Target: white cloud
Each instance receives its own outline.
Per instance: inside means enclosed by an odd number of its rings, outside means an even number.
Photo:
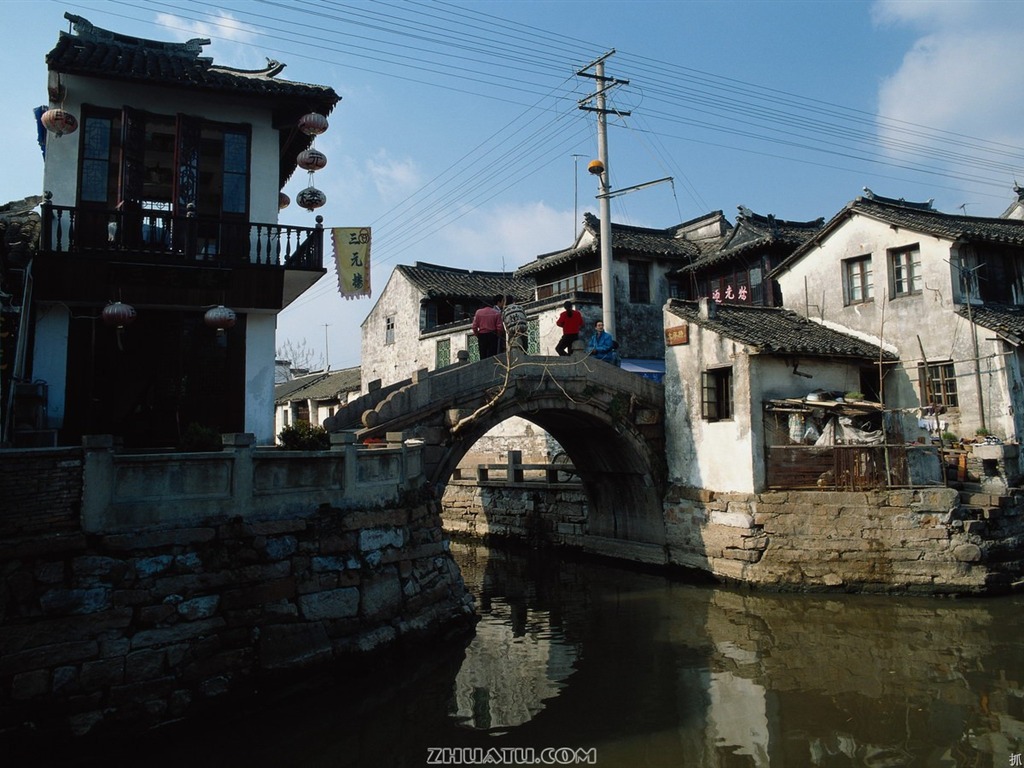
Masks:
[[[215,40],[249,43],[257,38],[258,34],[254,29],[227,13],[221,11],[216,14],[216,19],[209,22],[184,18],[171,14],[161,13],[156,15],[156,23],[176,32],[185,37],[203,37]]]
[[[1015,3],[880,0],[872,9],[877,24],[910,27],[919,36],[905,55],[898,69],[879,84],[878,113],[886,118],[1010,145],[1024,146],[1024,103],[1017,96],[1024,88],[1024,71],[1017,64],[1019,52],[1024,46],[1024,28],[1019,19],[1019,7]],[[909,138],[904,132],[907,126],[896,127],[883,121],[879,125],[879,138],[890,147]],[[946,151],[956,151],[961,147],[947,146]]]
[[[473,211],[440,231],[437,236],[447,257],[444,262],[462,267],[493,271],[512,271],[539,255],[570,246],[574,238],[572,213],[555,209],[543,202],[527,202]]]
[[[366,160],[365,165],[366,170],[381,199],[387,203],[397,203],[404,199],[423,184],[419,169],[413,160],[407,158],[401,160],[390,157],[386,150],[381,149],[372,157]]]

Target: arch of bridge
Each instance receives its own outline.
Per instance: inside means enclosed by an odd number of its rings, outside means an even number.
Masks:
[[[396,389],[361,416],[364,427],[358,434],[367,437],[400,430],[425,440],[424,469],[432,484],[444,485],[462,458],[489,429],[516,415],[546,430],[562,447],[576,466],[589,502],[588,530],[592,535],[661,545],[665,542],[662,503],[665,485],[665,468],[663,418],[663,389],[660,385],[591,358],[574,355],[570,358],[524,358],[508,369],[500,363],[479,362],[420,375],[407,385]],[[465,419],[486,404],[472,419]]]

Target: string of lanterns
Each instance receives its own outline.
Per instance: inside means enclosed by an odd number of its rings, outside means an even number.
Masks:
[[[298,154],[296,161],[297,166],[309,172],[309,185],[297,194],[296,201],[299,206],[311,212],[325,205],[327,201],[326,194],[313,185],[313,174],[327,166],[327,158],[325,154],[314,147],[315,138],[325,132],[328,127],[328,122],[325,116],[315,112],[311,112],[301,117],[298,123],[299,130],[306,135],[312,137],[313,141],[309,147]]]

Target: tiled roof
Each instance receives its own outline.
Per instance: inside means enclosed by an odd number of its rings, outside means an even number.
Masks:
[[[749,305],[723,304],[713,305],[712,317],[701,318],[699,302],[671,299],[666,310],[680,318],[752,347],[762,353],[789,354],[878,360],[880,354],[886,359],[893,360],[897,357],[888,351],[883,351],[876,345],[810,320],[790,310]]]
[[[698,246],[680,235],[680,231],[686,225],[679,225],[666,229],[655,229],[617,224],[613,222],[611,226],[613,251],[689,261],[701,255]],[[589,212],[584,214],[584,229],[591,235],[582,246],[575,245],[571,248],[542,255],[516,270],[516,276],[526,276],[587,255],[599,254],[600,250],[600,220]]]
[[[740,205],[736,225],[726,238],[720,241],[711,250],[705,249],[702,256],[691,264],[679,268],[676,272],[685,273],[702,269],[717,263],[768,248],[788,247],[793,250],[807,242],[824,224],[823,218],[807,222],[796,222],[777,219],[771,215],[765,216],[757,214]]]
[[[316,108],[324,114],[328,114],[340,98],[331,87],[279,80],[275,77],[285,66],[268,60],[268,67],[262,70],[249,71],[214,65],[211,58],[201,56],[202,48],[210,40],[197,38],[184,43],[162,42],[124,35],[96,27],[82,17],[65,12],[65,18],[72,22],[76,34],[61,33],[56,46],[46,57],[48,67],[58,72],[224,92],[302,101],[308,109]]]
[[[414,266],[400,265],[397,269],[418,289],[428,298],[450,298],[479,300],[489,302],[496,294],[510,294],[522,301],[532,300],[534,292],[534,281],[520,279],[508,272],[489,272],[461,269],[418,262]]]
[[[357,391],[361,388],[361,370],[358,366],[333,372],[319,372],[306,375],[275,385],[275,404],[281,404],[296,400],[319,400],[346,399],[340,396],[350,392]]]
[[[76,35],[62,32],[55,47],[46,56],[48,68],[58,73],[211,92],[238,99],[243,97],[256,100],[275,110],[274,125],[297,126],[290,131],[282,131],[279,183],[283,187],[294,171],[297,154],[311,145],[313,139],[297,129],[298,120],[304,114],[313,111],[328,116],[341,97],[329,86],[300,83],[276,78],[286,65],[268,59],[267,67],[260,70],[243,70],[215,65],[210,57],[201,56],[203,46],[211,42],[207,39],[196,38],[184,43],[162,42],[124,35],[95,27],[82,17],[65,12],[65,18],[72,22]]]
[[[1024,344],[1024,307],[1012,305],[974,305],[969,308],[965,305],[961,305],[957,309],[958,314],[966,318],[970,317],[974,323],[997,333],[1015,345]]]
[[[875,196],[868,191],[866,196],[856,198],[826,224],[820,231],[801,246],[773,272],[783,271],[807,254],[821,241],[854,215],[863,215],[896,227],[952,241],[971,243],[1001,243],[1015,245],[1024,245],[1024,220],[956,215],[939,212],[931,208],[930,203],[912,203]]]

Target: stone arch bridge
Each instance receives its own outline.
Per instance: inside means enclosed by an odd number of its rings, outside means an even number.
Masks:
[[[462,458],[488,430],[510,417],[519,416],[549,432],[574,463],[588,499],[590,549],[638,560],[664,562],[665,534],[662,507],[666,481],[664,421],[664,391],[662,385],[576,351],[569,357],[501,355],[473,363],[462,363],[431,372],[418,370],[412,378],[386,387],[371,385],[369,392],[342,408],[324,424],[330,432],[353,431],[359,441],[399,431],[424,442],[424,472],[430,483],[439,488],[447,483]]]

